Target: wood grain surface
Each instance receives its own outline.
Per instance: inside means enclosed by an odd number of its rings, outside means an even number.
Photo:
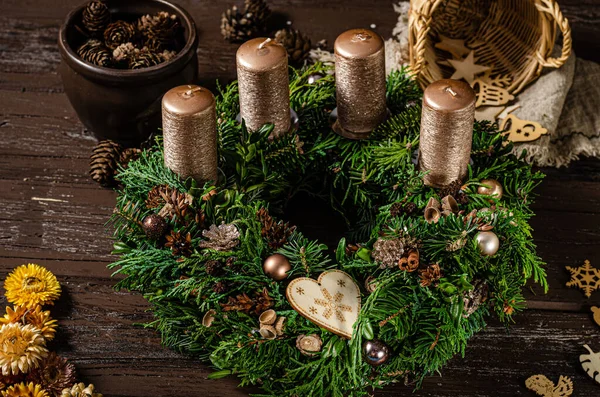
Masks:
[[[199,361],[162,349],[156,333],[135,325],[150,320],[146,303],[140,295],[113,291],[114,282],[105,266],[111,262],[111,241],[104,225],[113,208],[115,193],[96,186],[87,175],[89,153],[95,142],[82,127],[69,104],[56,71],[60,59],[55,42],[62,19],[80,0],[1,0],[0,5],[0,277],[4,278],[14,266],[32,261],[45,266],[57,275],[65,291],[52,313],[60,322],[59,334],[51,347],[77,364],[82,380],[94,383],[105,396],[245,396],[256,390],[237,388],[235,378],[213,381],[205,379],[211,370]],[[600,328],[593,323],[588,307],[600,304],[600,291],[587,300],[580,291],[564,287],[569,277],[563,266],[577,266],[587,259],[600,266],[600,160],[583,160],[566,169],[549,169],[535,205],[534,236],[541,256],[547,261],[551,292],[545,295],[534,285],[527,293],[530,307],[509,330],[492,320],[488,329],[473,338],[464,357],[455,357],[440,375],[427,379],[422,389],[413,394],[410,386],[399,385],[377,392],[376,396],[413,396],[461,397],[490,396],[509,397],[534,395],[523,387],[525,378],[541,372],[555,381],[560,374],[574,378],[576,396],[600,396],[600,387],[585,375],[577,360],[585,342],[600,351]],[[389,38],[396,19],[391,0],[271,0],[276,25],[289,21],[317,41],[325,37],[331,44],[338,33],[349,28],[375,24],[378,32]],[[208,0],[177,1],[192,13],[200,30],[200,57],[201,83],[213,87],[215,78],[225,82],[235,78],[234,56],[237,46],[222,41],[219,31],[220,15],[229,2]],[[573,24],[574,48],[578,56],[600,61],[600,0],[563,0],[560,5]],[[320,238],[331,246],[343,231],[339,221],[325,205],[300,199],[291,203],[287,216],[311,237]]]

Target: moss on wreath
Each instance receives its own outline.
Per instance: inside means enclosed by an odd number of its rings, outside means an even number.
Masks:
[[[270,396],[363,396],[370,389],[406,379],[419,385],[424,376],[437,372],[455,354],[464,354],[468,338],[485,327],[485,319],[492,314],[508,325],[524,305],[522,290],[530,278],[547,288],[543,263],[536,254],[528,223],[533,190],[543,176],[511,154],[512,147],[492,123],[475,123],[471,164],[467,180],[439,191],[423,185],[422,176],[412,161],[419,142],[421,92],[402,70],[394,73],[388,79],[388,105],[394,115],[379,127],[367,141],[349,141],[330,131],[328,117],[335,104],[334,78],[324,66],[316,65],[301,71],[290,72],[291,103],[302,121],[297,132],[272,142],[268,140],[272,125],[251,134],[234,120],[239,110],[236,83],[221,89],[217,99],[219,159],[222,179],[217,186],[182,180],[164,166],[160,142],[119,172],[118,179],[122,185],[112,222],[115,228],[115,251],[122,258],[110,266],[125,276],[116,287],[142,292],[150,303],[156,320],[147,325],[159,331],[166,346],[207,360],[217,369],[212,378],[233,374],[240,378],[241,385],[257,384]],[[266,276],[261,266],[265,258],[276,252],[288,257],[293,267],[288,280],[301,276],[317,277],[324,270],[336,268],[350,273],[362,287],[362,308],[353,337],[349,342],[312,324],[292,310],[285,297],[286,281],[276,282]],[[341,240],[333,258],[328,247],[306,238],[300,230],[290,230],[279,249],[274,249],[261,221],[267,207],[273,215],[281,212],[286,201],[301,189],[326,198],[349,220],[351,245]],[[144,233],[140,221],[161,208],[146,206],[147,194],[162,184],[182,194],[189,193],[194,198],[166,215],[171,231],[192,238],[190,256],[174,255],[163,240],[149,240]],[[440,268],[410,272],[382,266],[370,255],[377,239],[398,239],[419,250],[421,265],[434,264]],[[235,225],[240,234],[234,248],[226,250],[200,248],[204,229],[222,223]],[[442,218],[439,223],[427,224],[422,213],[430,197],[441,200],[449,191],[462,195],[458,212]],[[257,311],[270,307],[286,319],[284,336],[267,341],[258,334]],[[375,370],[361,359],[362,341],[375,337],[391,347],[391,360]],[[481,226],[492,227],[501,240],[500,252],[490,257],[481,255],[475,238]],[[324,343],[320,353],[305,356],[295,347],[298,335],[318,334]],[[481,180],[495,178],[504,186],[504,195],[500,201],[476,193]],[[214,320],[209,328],[203,325],[203,316],[211,310]],[[308,76],[318,73],[325,77],[309,85]],[[363,287],[368,279],[372,294]]]

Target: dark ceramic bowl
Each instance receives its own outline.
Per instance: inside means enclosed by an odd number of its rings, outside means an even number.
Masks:
[[[161,117],[161,97],[172,87],[195,82],[197,77],[198,65],[196,53],[198,42],[196,27],[192,17],[180,7],[163,0],[106,0],[112,15],[119,19],[134,20],[141,15],[167,11],[178,16],[184,29],[185,45],[173,59],[155,66],[136,70],[126,70],[101,67],[84,61],[76,54],[76,50],[86,39],[76,26],[81,26],[81,16],[85,4],[74,9],[67,17],[59,32],[59,47],[62,59],[59,69],[67,96],[81,121],[99,139],[111,139],[128,146],[136,145],[143,141],[160,127]]]

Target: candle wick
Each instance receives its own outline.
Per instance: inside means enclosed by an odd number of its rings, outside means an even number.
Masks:
[[[270,43],[272,41],[271,38],[268,38],[257,47],[262,50],[266,44]]]
[[[199,92],[203,89],[202,88],[197,86],[195,87],[190,86],[192,85],[188,85],[189,90],[188,90],[183,94],[187,97],[189,97],[193,96],[194,93]]]
[[[446,90],[448,92],[453,96],[456,97],[458,94],[451,88],[453,87],[447,87]]]

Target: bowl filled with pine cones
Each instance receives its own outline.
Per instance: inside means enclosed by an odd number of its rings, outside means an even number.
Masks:
[[[197,54],[198,36],[194,21],[188,12],[176,5],[164,0],[91,0],[70,12],[60,30],[58,43],[61,56],[61,64],[59,68],[66,94],[82,123],[99,139],[110,139],[126,146],[137,145],[158,129],[161,120],[160,103],[163,96],[171,87],[196,82],[198,70]]]

